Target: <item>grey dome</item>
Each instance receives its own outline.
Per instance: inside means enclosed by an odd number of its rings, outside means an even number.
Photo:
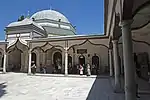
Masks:
[[[58,21],[61,19],[61,22],[70,23],[66,17],[62,14],[61,13],[54,10],[43,10],[41,11],[40,11],[32,15],[31,18],[34,18],[35,20],[48,19]]]

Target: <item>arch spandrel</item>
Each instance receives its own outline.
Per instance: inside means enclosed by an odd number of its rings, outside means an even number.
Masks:
[[[84,44],[89,40],[87,39],[85,40],[80,40],[68,41],[68,47],[69,49],[68,50],[76,46],[79,46]],[[71,43],[72,43],[72,44],[71,45]],[[70,44],[70,45],[69,46],[69,44]]]
[[[33,49],[39,47],[41,48],[42,47],[46,45],[48,43],[46,42],[34,42],[36,43],[31,43],[31,49]]]
[[[68,42],[68,46],[69,48],[75,45],[83,44],[86,40],[69,40]]]
[[[1,55],[5,54],[4,53],[4,51],[1,47],[0,50]]]
[[[45,45],[41,46],[41,49],[45,51],[52,48],[54,46],[52,45],[51,45],[48,41]]]
[[[15,50],[15,48],[21,51],[21,52],[26,51],[30,48],[29,47],[21,42],[18,38],[17,41],[12,45],[7,47],[7,52],[9,52],[13,50]]]
[[[109,46],[109,39],[89,39],[89,42],[94,45],[102,45],[108,48]]]
[[[19,38],[15,38],[17,39],[9,40],[8,39],[8,43],[7,48],[9,48],[17,43],[18,41],[22,44],[28,47],[29,47],[27,41],[23,39]]]
[[[7,48],[9,48],[16,44],[18,40],[17,37],[16,39],[10,40],[8,40],[8,44]]]
[[[2,44],[1,46],[0,44],[0,51],[4,52],[6,48],[6,44]]]
[[[65,46],[65,41],[55,41],[51,42],[48,42],[54,46],[59,46],[64,48]]]
[[[43,50],[44,52],[48,50],[54,48],[52,47],[56,47],[64,49],[65,45],[65,41],[59,41],[57,42],[41,42],[43,43],[40,42],[36,43],[32,43],[31,49],[33,50],[37,48],[39,48]]]
[[[86,39],[86,40],[82,41],[82,43],[79,44],[76,44],[69,47],[70,50],[72,47],[76,47],[76,46],[83,46],[83,45],[86,45],[87,43],[94,46],[102,46],[106,48],[108,48],[108,46],[107,45],[108,45],[108,39],[107,40],[105,40],[105,42],[103,43],[102,41],[99,41],[98,39],[97,40],[96,39]],[[93,40],[93,41],[92,40]],[[95,41],[94,40],[95,40]],[[92,42],[91,42],[92,41]],[[107,43],[107,44],[106,43]]]

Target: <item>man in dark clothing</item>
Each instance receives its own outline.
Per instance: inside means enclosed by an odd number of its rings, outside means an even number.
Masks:
[[[140,65],[137,60],[137,56],[135,52],[134,54],[134,62],[136,69],[135,77],[136,79],[136,97],[139,98],[140,98],[138,95],[138,84],[137,80],[139,80],[136,78],[140,76],[139,72],[140,74]]]
[[[42,70],[42,66],[43,68],[42,63],[40,63],[40,73],[42,73],[43,69]]]
[[[138,62],[136,53],[134,53],[134,61],[136,69],[136,73],[138,77],[141,77],[141,73],[140,69],[141,67],[139,63]]]

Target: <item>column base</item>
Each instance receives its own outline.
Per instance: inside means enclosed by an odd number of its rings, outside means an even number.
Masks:
[[[109,75],[110,77],[114,77],[114,75]]]
[[[120,93],[124,92],[124,91],[121,86],[121,82],[120,80],[120,84],[116,84],[114,88],[114,93]]]
[[[115,86],[114,93],[124,93],[124,89],[116,87]]]
[[[2,72],[2,74],[6,74],[8,72]]]
[[[32,73],[27,73],[27,75],[32,75]]]
[[[68,74],[63,75],[66,76],[68,76]]]

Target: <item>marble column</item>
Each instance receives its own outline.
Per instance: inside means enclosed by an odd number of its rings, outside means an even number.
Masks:
[[[123,49],[124,64],[125,78],[125,100],[136,100],[136,90],[135,75],[135,69],[133,59],[133,53],[132,55],[133,51],[132,44],[132,39],[131,26],[132,20],[124,20],[124,22],[123,20],[121,24],[122,28],[122,33]]]
[[[3,73],[6,73],[6,64],[7,54],[8,53],[4,52],[4,56],[3,65]]]
[[[29,58],[28,59],[29,62],[28,63],[28,73],[30,76],[31,72],[31,54],[32,56],[31,51],[30,49],[28,53],[29,57],[28,55]]]
[[[113,64],[112,53],[112,49],[109,49],[109,61],[110,73],[111,78],[113,75]]]
[[[113,52],[114,56],[113,54],[114,60],[114,65],[115,79],[115,92],[120,92],[121,88],[121,83],[120,76],[120,72],[119,59],[118,45],[118,40],[114,40],[112,41],[113,45]]]
[[[46,65],[46,52],[43,52],[42,55],[42,65]]]
[[[69,50],[65,49],[65,75],[68,75],[68,51]]]

